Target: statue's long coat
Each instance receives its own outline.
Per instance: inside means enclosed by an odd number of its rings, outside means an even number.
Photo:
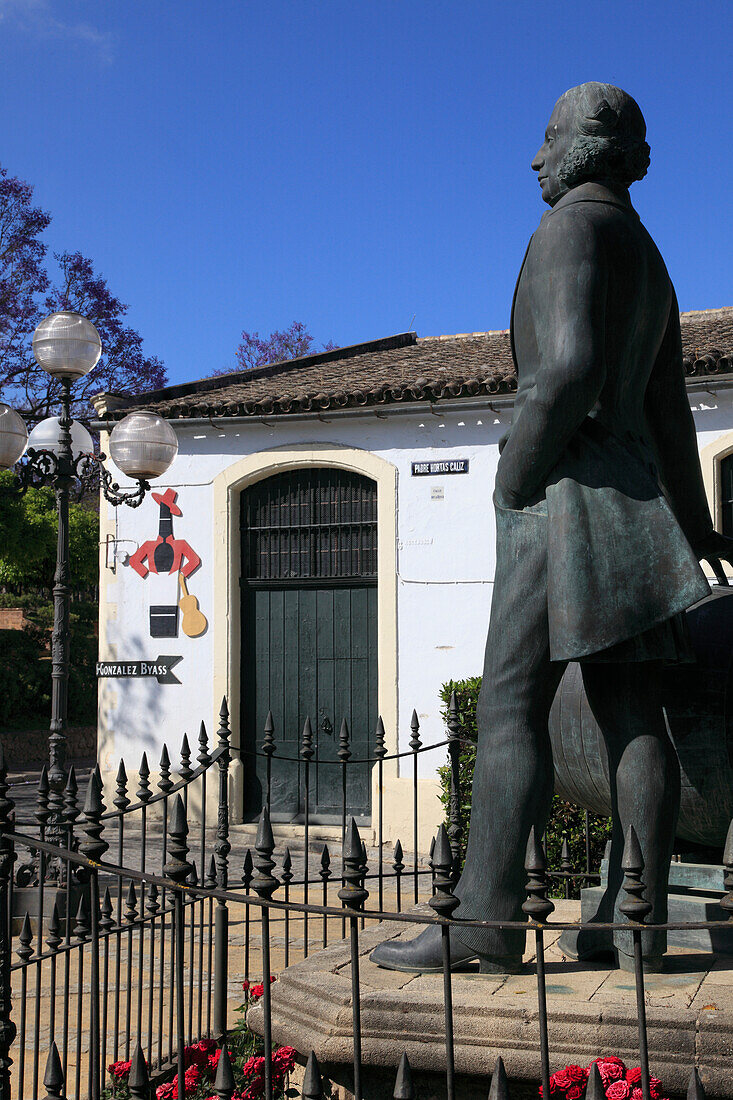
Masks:
[[[495,484],[498,504],[520,510],[547,499],[547,590],[552,660],[575,659],[602,651],[671,618],[710,592],[691,546],[712,527],[701,475],[694,425],[686,393],[676,297],[662,258],[633,208],[626,189],[586,182],[570,191],[544,216],[529,245],[515,291],[510,332],[519,382],[513,424],[501,455]]]

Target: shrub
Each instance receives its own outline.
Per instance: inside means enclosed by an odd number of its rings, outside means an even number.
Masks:
[[[459,801],[463,859],[469,828],[474,767],[476,754],[475,744],[477,736],[476,709],[481,683],[481,676],[444,684],[440,692],[443,705],[442,716],[447,719],[451,693],[455,691],[458,704],[461,737],[473,743],[462,743],[459,754]],[[549,867],[555,871],[560,869],[562,842],[567,838],[573,872],[579,873],[585,870],[586,855],[585,832],[585,810],[565,801],[555,794],[546,830],[546,847]],[[589,813],[590,867],[593,872],[598,868],[607,841],[610,837],[611,827],[610,819]],[[439,769],[442,802],[446,812],[446,825],[448,821],[450,794],[450,765],[446,764]],[[579,897],[580,881],[571,880],[570,897]],[[552,891],[554,896],[564,896],[564,885],[561,881]]]

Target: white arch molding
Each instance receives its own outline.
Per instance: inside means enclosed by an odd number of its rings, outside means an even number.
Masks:
[[[212,623],[213,635],[213,713],[217,713],[223,696],[228,698],[233,744],[238,745],[240,721],[241,606],[239,584],[241,569],[239,521],[239,498],[242,490],[277,473],[300,468],[329,467],[355,472],[372,479],[377,485],[378,552],[377,556],[378,606],[377,648],[378,666],[378,708],[384,723],[388,753],[397,752],[397,583],[396,550],[397,470],[394,465],[368,451],[325,442],[278,447],[250,454],[230,464],[213,480],[212,521],[214,543],[213,566],[214,587]],[[234,820],[239,820],[242,807],[242,761],[236,753],[232,758],[230,807]],[[397,761],[385,763],[385,776],[397,776]]]

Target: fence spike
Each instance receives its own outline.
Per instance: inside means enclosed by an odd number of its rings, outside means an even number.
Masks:
[[[255,847],[257,858],[255,865],[257,873],[253,876],[252,885],[256,893],[263,898],[271,898],[278,887],[278,880],[271,874],[276,862],[272,858],[275,845],[269,815],[265,806],[261,813],[259,821]]]
[[[393,1100],[414,1100],[415,1092],[412,1078],[411,1067],[406,1052],[403,1052],[397,1071],[393,1093]]]
[[[168,825],[168,860],[163,868],[164,874],[178,884],[183,884],[190,873],[190,865],[187,860],[188,850],[187,838],[188,832],[188,826],[182,798],[179,792],[174,798],[173,806]]]
[[[727,892],[721,901],[721,906],[728,914],[730,920],[733,920],[733,819],[729,827],[724,848],[723,858],[724,870],[724,886]]]
[[[116,780],[116,795],[113,802],[118,811],[123,812],[130,806],[130,800],[127,795],[128,779],[123,759],[121,758],[119,764]]]
[[[57,1047],[56,1042],[52,1041],[46,1064],[43,1084],[47,1094],[45,1100],[62,1100],[65,1082],[61,1061]]]
[[[339,747],[337,755],[344,766],[351,757],[352,754],[349,745],[350,738],[348,725],[346,719],[342,718],[339,736]]]
[[[431,862],[434,874],[434,886],[435,892],[429,901],[430,906],[442,917],[450,918],[455,909],[459,904],[459,899],[452,893],[453,881],[453,857],[446,827],[442,822],[437,833]]]
[[[229,714],[226,696],[223,696],[219,714],[218,741],[218,748],[222,750],[228,750],[230,738],[229,719]]]
[[[181,746],[180,755],[180,763],[179,772],[181,779],[185,782],[189,782],[193,774],[193,770],[190,765],[191,759],[191,752],[186,732],[184,733]]]
[[[264,736],[262,746],[262,752],[267,758],[274,754],[276,747],[274,732],[274,724],[272,712],[268,710],[264,728]]]
[[[624,850],[622,860],[622,869],[625,875],[621,886],[627,896],[625,900],[620,903],[619,910],[632,921],[643,922],[653,906],[642,898],[645,887],[642,877],[644,866],[644,861],[637,835],[633,826],[629,825],[626,834]]]
[[[338,896],[345,906],[351,909],[362,909],[369,893],[362,883],[362,877],[364,873],[362,862],[362,845],[360,835],[353,816],[348,827],[345,847],[343,856],[345,885],[338,891]]]
[[[554,905],[547,896],[550,885],[547,873],[547,864],[545,854],[541,842],[538,838],[536,828],[532,826],[529,836],[526,850],[525,869],[528,875],[528,879],[526,887],[527,899],[522,905],[522,910],[532,920],[540,923],[544,922],[554,909]]]
[[[421,747],[422,743],[419,734],[420,725],[415,708],[413,710],[410,723],[410,727],[412,732],[412,736],[409,743],[411,749],[415,752]]]
[[[98,862],[107,850],[109,846],[103,836],[105,826],[102,817],[105,812],[105,807],[102,797],[102,786],[95,770],[89,780],[84,807],[84,820],[82,824],[83,837],[79,846],[83,855],[93,862]]]
[[[143,752],[138,773],[139,781],[136,795],[139,801],[145,804],[152,798],[152,793],[149,780],[150,770],[146,752]]]
[[[199,882],[197,868],[195,861],[191,861],[189,874],[188,879],[188,884],[194,887],[198,886]]]
[[[503,1060],[500,1055],[496,1061],[489,1091],[489,1100],[509,1100],[508,1085],[508,1080]]]
[[[113,913],[113,906],[109,887],[106,886],[101,905],[100,926],[101,931],[107,931],[113,927],[114,923],[112,915]]]
[[[88,908],[86,899],[86,895],[82,892],[80,899],[75,919],[73,933],[74,937],[83,942],[87,940],[91,934],[91,929],[89,921]]]
[[[320,878],[326,883],[330,877],[330,862],[331,862],[329,849],[327,844],[324,844],[321,855],[320,865]]]
[[[706,1094],[699,1075],[698,1069],[693,1067],[691,1074],[686,1096],[688,1100],[705,1100]]]
[[[64,806],[64,815],[66,823],[73,828],[79,814],[78,801],[78,785],[76,775],[75,766],[72,764],[69,769],[66,785],[63,798]]]
[[[166,743],[162,749],[159,766],[160,768],[160,774],[158,782],[158,788],[163,794],[167,794],[173,786],[170,776],[170,759]]]
[[[379,716],[376,727],[375,736],[375,742],[374,755],[376,759],[381,760],[387,755],[385,730],[382,718]]]
[[[209,746],[208,735],[204,721],[201,721],[198,741],[199,751],[197,758],[199,765],[204,768],[208,767],[211,761],[210,755],[208,750]]]
[[[395,875],[401,874],[404,869],[402,842],[398,838],[395,842],[393,860],[393,868]]]
[[[138,915],[137,906],[137,896],[133,880],[131,880],[128,889],[126,897],[124,917],[128,923],[132,923],[137,920]]]
[[[46,764],[44,764],[39,779],[36,800],[36,809],[35,816],[37,821],[42,828],[45,828],[50,816],[49,799],[50,786],[48,776],[48,769]]]
[[[53,908],[48,928],[46,943],[51,951],[56,951],[62,940],[60,932],[61,925],[58,908],[58,901],[54,900]]]
[[[26,910],[18,938],[19,942],[19,946],[16,950],[18,955],[24,963],[33,955],[32,946],[33,934],[28,911]]]
[[[286,847],[283,859],[282,865],[281,880],[286,886],[290,884],[294,876],[292,870],[292,858],[288,847]]]
[[[215,889],[217,885],[216,874],[216,865],[213,853],[210,857],[209,865],[204,884],[207,889]]]
[[[605,1100],[606,1095],[599,1069],[597,1063],[593,1063],[587,1084],[585,1100]]]
[[[158,886],[154,883],[149,883],[147,890],[147,896],[145,906],[147,912],[154,918],[160,910],[160,905],[158,899]]]
[[[235,1082],[230,1059],[226,1042],[221,1047],[214,1084],[214,1091],[219,1100],[231,1100],[232,1095],[235,1087]]]
[[[253,860],[251,851],[248,847],[244,857],[242,879],[243,885],[246,891],[249,891],[253,875]]]
[[[307,716],[303,728],[301,746],[301,756],[305,761],[310,761],[314,754],[312,725],[309,716]]]
[[[127,1084],[131,1095],[135,1100],[148,1100],[150,1086],[147,1062],[144,1056],[139,1040],[135,1046],[132,1056],[130,1071]]]
[[[301,1092],[301,1097],[305,1100],[320,1100],[323,1096],[323,1086],[320,1066],[314,1051],[311,1051],[308,1057],[305,1069]]]

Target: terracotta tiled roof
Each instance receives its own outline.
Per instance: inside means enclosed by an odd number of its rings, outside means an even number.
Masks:
[[[108,416],[118,419],[132,408],[150,408],[170,418],[265,415],[465,397],[510,394],[517,389],[508,330],[419,338],[413,332],[375,341],[183,385],[173,386],[130,399],[107,398]],[[733,372],[733,306],[722,309],[682,313],[681,320],[685,369],[691,380],[700,376]]]

